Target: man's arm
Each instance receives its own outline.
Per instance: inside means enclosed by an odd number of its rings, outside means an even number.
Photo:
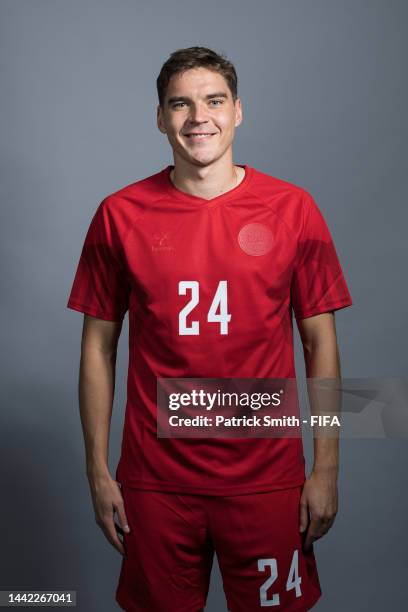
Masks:
[[[120,553],[124,554],[123,544],[118,537],[114,521],[114,512],[117,512],[120,524],[123,530],[128,531],[122,496],[117,483],[110,475],[108,463],[109,436],[114,394],[117,345],[121,330],[122,324],[89,316],[84,314],[79,380],[79,396],[80,414],[84,437],[86,457],[86,469],[95,512],[95,520],[104,532],[108,540]]]
[[[333,524],[338,508],[337,480],[339,467],[339,445],[338,436],[314,436],[314,461],[312,471],[304,486],[300,506],[300,531],[304,531],[308,527],[305,542],[305,549],[309,548],[315,538],[319,538],[327,532]],[[334,313],[326,313],[297,321],[303,346],[307,378],[316,378],[339,379],[341,375],[339,353],[336,334]],[[327,391],[327,397],[331,406],[326,406],[333,412],[338,410],[338,393]],[[319,410],[318,402],[313,406],[313,395],[309,394],[312,414],[318,414]]]

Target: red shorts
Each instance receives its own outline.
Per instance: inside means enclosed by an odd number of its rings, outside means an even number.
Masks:
[[[229,612],[253,612],[265,607],[289,612],[310,610],[319,598],[321,593],[313,547],[306,553],[301,550],[305,535],[299,533],[299,504],[302,487],[261,493],[226,497],[178,494],[136,490],[121,486],[130,533],[124,535],[124,546],[127,557],[123,559],[116,595],[117,603],[128,612],[147,610],[151,612],[197,612],[204,608],[208,591],[214,551],[216,551]]]

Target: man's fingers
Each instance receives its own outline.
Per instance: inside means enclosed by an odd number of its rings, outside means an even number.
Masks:
[[[318,530],[316,528],[316,524],[312,521],[310,524],[306,534],[304,545],[304,550],[309,550],[315,540],[319,538]]]
[[[99,523],[106,537],[111,544],[117,549],[120,554],[124,555],[125,551],[123,545],[118,536],[115,527],[113,519],[113,514],[112,517],[106,517]]]
[[[304,550],[308,550],[310,548],[314,541],[320,538],[327,533],[330,528],[333,521],[326,519],[317,519],[312,517],[306,536],[304,544]]]
[[[307,503],[301,500],[300,505],[299,527],[299,531],[303,533],[306,529],[309,521],[309,516]]]
[[[101,528],[110,544],[122,554],[125,558],[126,552],[125,548],[126,544],[123,537],[125,533],[129,533],[129,529],[126,516],[123,497],[121,491],[122,486],[120,482],[109,480],[102,482],[102,484],[97,491],[95,486],[92,491],[95,511],[95,519],[97,523]],[[118,516],[118,522],[115,522],[115,512]]]
[[[124,533],[124,532],[120,525],[115,522],[115,524],[114,522],[115,528],[118,534],[119,533],[122,537]]]
[[[130,529],[127,521],[123,500],[122,502],[117,504],[116,506],[116,510],[118,517],[119,520],[120,526],[124,532],[129,533]]]
[[[309,550],[313,543],[319,537],[312,530],[310,526],[309,525],[309,529],[307,531],[305,540],[304,545],[304,550],[307,551]]]

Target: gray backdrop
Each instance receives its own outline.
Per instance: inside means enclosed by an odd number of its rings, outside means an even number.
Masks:
[[[80,611],[117,611],[114,595],[121,559],[96,526],[84,468],[84,454],[77,402],[77,386],[82,316],[65,307],[87,227],[100,199],[125,185],[156,172],[173,161],[167,139],[157,130],[155,77],[170,53],[180,47],[204,45],[226,53],[236,66],[245,117],[236,137],[233,159],[307,188],[314,195],[330,227],[355,305],[336,314],[344,377],[404,376],[406,365],[407,160],[407,3],[402,0],[257,0],[193,1],[1,0],[2,167],[1,181],[2,203],[1,247],[2,285],[2,364],[1,459],[2,476],[0,589],[76,589]],[[324,595],[315,609],[324,612],[405,610],[407,490],[406,486],[407,444],[405,440],[344,440],[340,481],[340,511],[332,531],[315,545]],[[121,336],[110,457],[112,471],[116,467],[124,413],[127,355],[127,318]],[[226,610],[219,574],[215,566],[207,611]],[[303,371],[297,336],[297,365]]]

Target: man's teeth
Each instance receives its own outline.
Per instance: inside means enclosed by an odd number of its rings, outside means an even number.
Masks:
[[[186,135],[190,138],[192,137],[195,138],[199,138],[208,136],[212,135],[211,133],[208,133],[204,134],[192,134]]]

